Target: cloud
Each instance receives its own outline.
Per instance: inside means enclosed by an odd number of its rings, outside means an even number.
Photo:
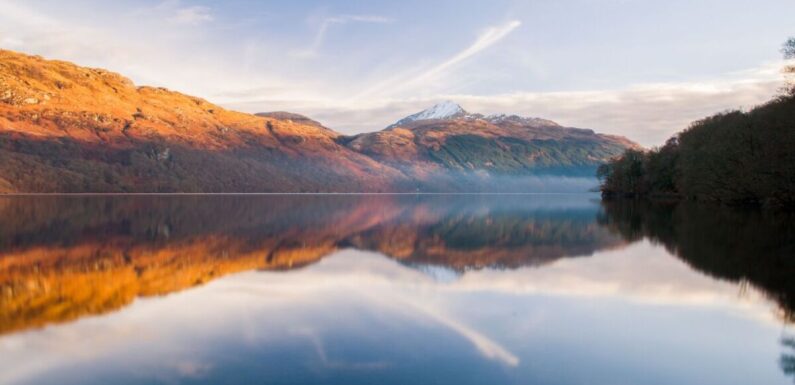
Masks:
[[[647,147],[663,144],[666,139],[688,127],[691,122],[716,113],[732,109],[747,109],[771,99],[783,84],[779,72],[782,63],[771,63],[760,67],[728,74],[720,78],[702,81],[642,84],[614,89],[555,92],[521,92],[487,95],[457,94],[439,94],[421,98],[365,98],[350,100],[316,102],[293,100],[229,101],[231,107],[248,111],[268,109],[289,109],[310,116],[330,127],[348,134],[379,130],[403,117],[421,110],[441,100],[453,100],[459,103],[468,111],[487,114],[502,113],[547,118],[566,126],[594,129],[598,132],[625,136]]]
[[[487,113],[513,113],[521,115],[538,116],[554,120],[564,125],[594,129],[599,132],[625,136],[645,146],[661,145],[665,140],[688,127],[692,122],[716,113],[736,109],[747,109],[767,101],[776,94],[781,85],[780,79],[750,82],[742,81],[729,82],[652,84],[639,85],[621,89],[607,90],[537,93],[525,92],[488,96],[459,95],[455,98],[470,109]]]
[[[113,15],[112,27],[95,20],[110,20],[111,15],[101,14],[90,20],[81,18],[81,14],[64,12],[56,7],[46,8],[31,2],[0,0],[0,47],[42,56],[46,58],[70,61],[82,66],[105,68],[131,78],[136,84],[166,87],[196,96],[207,97],[222,87],[238,89],[251,84],[264,84],[285,89],[288,83],[293,89],[300,88],[301,81],[283,79],[269,71],[247,71],[242,68],[240,57],[232,55],[218,55],[219,50],[226,48],[194,28],[185,28],[188,22],[198,22],[214,17],[205,10],[197,9],[181,12],[195,7],[183,5],[178,1],[164,1],[155,6],[134,7]],[[259,50],[258,55],[265,56],[265,50]],[[66,9],[69,5],[58,4]]]
[[[16,49],[25,47],[25,42],[17,38],[13,37],[4,37],[0,38],[0,47]]]
[[[506,348],[480,331],[465,324],[454,318],[455,317],[440,311],[423,303],[422,300],[410,298],[407,295],[403,300],[402,304],[413,308],[436,321],[440,324],[455,332],[467,340],[486,358],[500,362],[508,366],[515,367],[520,363],[520,359],[514,354]]]
[[[20,49],[29,54],[36,54],[51,55],[61,59],[76,51],[93,51],[112,52],[107,45],[97,39],[89,42],[91,36],[100,35],[90,28],[77,25],[69,25],[56,18],[42,13],[33,8],[26,5],[0,1],[0,48]]]
[[[521,25],[521,21],[513,20],[504,25],[495,27],[488,28],[482,33],[478,37],[474,43],[447,60],[428,70],[409,81],[409,84],[413,84],[428,80],[442,73],[448,69],[458,64],[488,48],[500,41]]]
[[[410,68],[396,67],[382,56],[373,60],[374,66],[384,63],[380,70],[365,69],[354,78],[329,68],[320,68],[303,59],[279,54],[284,48],[270,40],[278,38],[267,34],[247,40],[243,39],[219,43],[180,23],[206,23],[214,17],[209,9],[174,0],[165,1],[154,7],[142,7],[119,13],[111,26],[58,9],[67,5],[45,7],[35,2],[0,0],[0,46],[50,58],[72,61],[80,65],[106,68],[129,77],[141,85],[163,86],[205,98],[228,107],[249,112],[284,110],[305,114],[340,132],[351,134],[382,129],[400,118],[423,109],[440,100],[453,99],[472,112],[491,113],[510,113],[548,118],[567,126],[590,128],[600,132],[626,136],[646,146],[660,145],[670,136],[684,129],[693,121],[723,110],[750,107],[770,99],[781,86],[780,62],[708,78],[677,82],[637,84],[614,88],[542,92],[525,89],[513,92],[503,89],[487,94],[457,92],[441,82],[454,70],[500,42],[520,27],[520,21],[512,21],[487,28],[450,55],[424,65],[420,56]],[[327,16],[316,21],[317,32],[307,51],[311,56],[320,49],[335,26],[353,23],[388,23],[394,20],[382,16],[363,14]],[[340,58],[339,67],[350,67],[345,58]],[[493,63],[484,63],[490,71],[495,69]],[[285,60],[268,60],[279,56]]]
[[[192,6],[183,8],[177,9],[174,16],[170,19],[171,21],[179,24],[196,25],[215,20],[209,7],[201,6]]]
[[[400,74],[377,84],[356,96],[354,99],[362,99],[381,94],[385,92],[394,95],[404,91],[412,89],[412,87],[423,86],[449,69],[474,56],[499,42],[521,25],[521,21],[514,20],[502,25],[488,28],[478,35],[476,39],[471,45],[444,61],[430,68],[421,69],[418,74],[416,70],[405,74]]]
[[[736,284],[706,277],[671,255],[662,247],[643,241],[625,248],[598,253],[588,258],[563,259],[542,268],[468,271],[456,282],[440,282],[397,261],[376,254],[350,250],[342,251],[306,268],[285,272],[248,272],[223,278],[204,286],[154,299],[140,300],[125,309],[98,317],[88,317],[72,322],[25,333],[12,334],[0,339],[0,371],[7,382],[33,382],[62,368],[101,363],[109,368],[169,368],[168,373],[200,376],[212,368],[213,351],[224,353],[223,347],[248,346],[311,349],[326,367],[352,369],[379,369],[389,364],[374,354],[362,362],[331,359],[322,342],[350,332],[364,336],[373,331],[384,330],[388,333],[403,330],[424,330],[429,321],[461,336],[484,358],[512,366],[530,361],[524,341],[533,341],[538,332],[555,337],[558,330],[567,333],[581,326],[582,320],[568,317],[570,305],[576,305],[584,319],[593,320],[594,330],[609,330],[616,304],[628,304],[638,310],[661,314],[692,306],[699,310],[688,315],[704,321],[707,311],[719,311],[722,317],[735,316],[753,321],[740,327],[764,327],[774,332],[782,327],[772,310],[777,306],[752,286],[742,288]],[[595,340],[600,348],[616,345],[609,335]],[[383,347],[378,339],[361,339],[362,347]],[[712,324],[695,322],[693,330],[707,330]],[[196,345],[196,336],[201,336],[201,344]]]
[[[293,52],[292,55],[296,57],[303,57],[307,58],[316,56],[325,39],[330,27],[334,25],[343,25],[351,22],[377,24],[391,23],[393,20],[386,17],[375,15],[336,15],[338,16],[327,17],[322,20],[319,26],[312,44],[308,48]]]

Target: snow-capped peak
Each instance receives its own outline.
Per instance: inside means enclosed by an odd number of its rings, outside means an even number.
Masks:
[[[416,121],[436,119],[447,119],[459,117],[467,115],[467,113],[461,106],[454,102],[450,101],[444,101],[418,113],[414,114],[402,119],[392,126],[396,126]]]
[[[404,118],[389,126],[388,129],[400,126],[404,126],[414,122],[428,120],[446,120],[463,119],[471,121],[476,121],[481,120],[495,125],[502,126],[508,125],[513,126],[527,126],[539,128],[543,127],[552,128],[561,127],[557,123],[550,120],[533,117],[527,117],[511,114],[494,114],[485,116],[481,114],[471,114],[466,111],[459,105],[454,102],[448,100],[437,104],[427,109]]]
[[[500,114],[494,114],[483,117],[485,120],[491,123],[495,124],[499,124],[505,122],[510,122],[539,127],[560,127],[557,123],[553,121],[545,119],[533,117],[524,117],[516,115]]]
[[[466,113],[461,106],[451,101],[445,101],[435,105],[430,108],[409,117],[415,120],[442,119],[452,117],[458,114]]]

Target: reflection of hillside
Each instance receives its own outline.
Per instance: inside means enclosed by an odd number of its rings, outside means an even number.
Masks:
[[[713,206],[690,204],[669,205],[638,202],[617,201],[605,203],[605,214],[599,221],[631,242],[646,237],[660,243],[695,269],[717,278],[738,282],[746,281],[761,289],[779,304],[787,320],[795,318],[795,230],[795,219],[792,214],[737,210]]]
[[[308,265],[339,249],[349,247],[376,251],[409,264],[443,265],[460,271],[488,267],[512,268],[542,264],[559,258],[590,254],[599,249],[621,245],[621,240],[595,224],[596,209],[592,206],[546,208],[526,197],[509,198],[382,196],[191,196],[185,197],[21,197],[0,199],[0,310],[0,332],[7,332],[119,309],[140,296],[162,295],[198,285],[227,274],[254,269],[282,270]]]
[[[520,213],[498,213],[494,215],[451,218],[439,218],[438,222],[387,224],[357,235],[349,240],[356,248],[378,251],[391,257],[413,264],[428,264],[445,266],[457,270],[489,268],[516,268],[524,266],[539,265],[567,256],[589,255],[598,250],[610,246],[608,239],[604,237],[604,231],[594,222],[579,221],[564,217],[556,219],[535,217]]]

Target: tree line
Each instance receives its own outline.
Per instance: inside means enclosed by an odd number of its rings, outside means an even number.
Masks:
[[[601,182],[601,191],[604,197],[627,196],[644,196],[720,202],[725,204],[771,206],[795,208],[795,84],[788,80],[787,88],[780,96],[747,112],[735,111],[720,113],[695,122],[688,128],[667,141],[663,146],[647,151],[631,149],[598,168],[597,175]],[[785,43],[783,52],[786,59],[795,59],[795,37]],[[795,66],[789,65],[783,70],[787,76],[795,75]]]

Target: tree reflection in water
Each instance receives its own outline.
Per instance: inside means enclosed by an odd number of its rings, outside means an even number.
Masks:
[[[784,337],[781,342],[784,347],[789,349],[787,350],[790,352],[786,352],[781,355],[780,361],[780,365],[783,372],[789,376],[795,377],[795,338],[791,337]]]
[[[619,200],[604,202],[604,213],[600,215],[599,222],[631,243],[645,238],[660,244],[695,269],[715,278],[753,285],[778,304],[783,322],[791,325],[795,320],[795,214],[733,208],[693,203],[655,203],[633,200]],[[780,359],[780,366],[787,375],[795,376],[795,337],[785,337],[781,343],[788,353],[783,353]]]

